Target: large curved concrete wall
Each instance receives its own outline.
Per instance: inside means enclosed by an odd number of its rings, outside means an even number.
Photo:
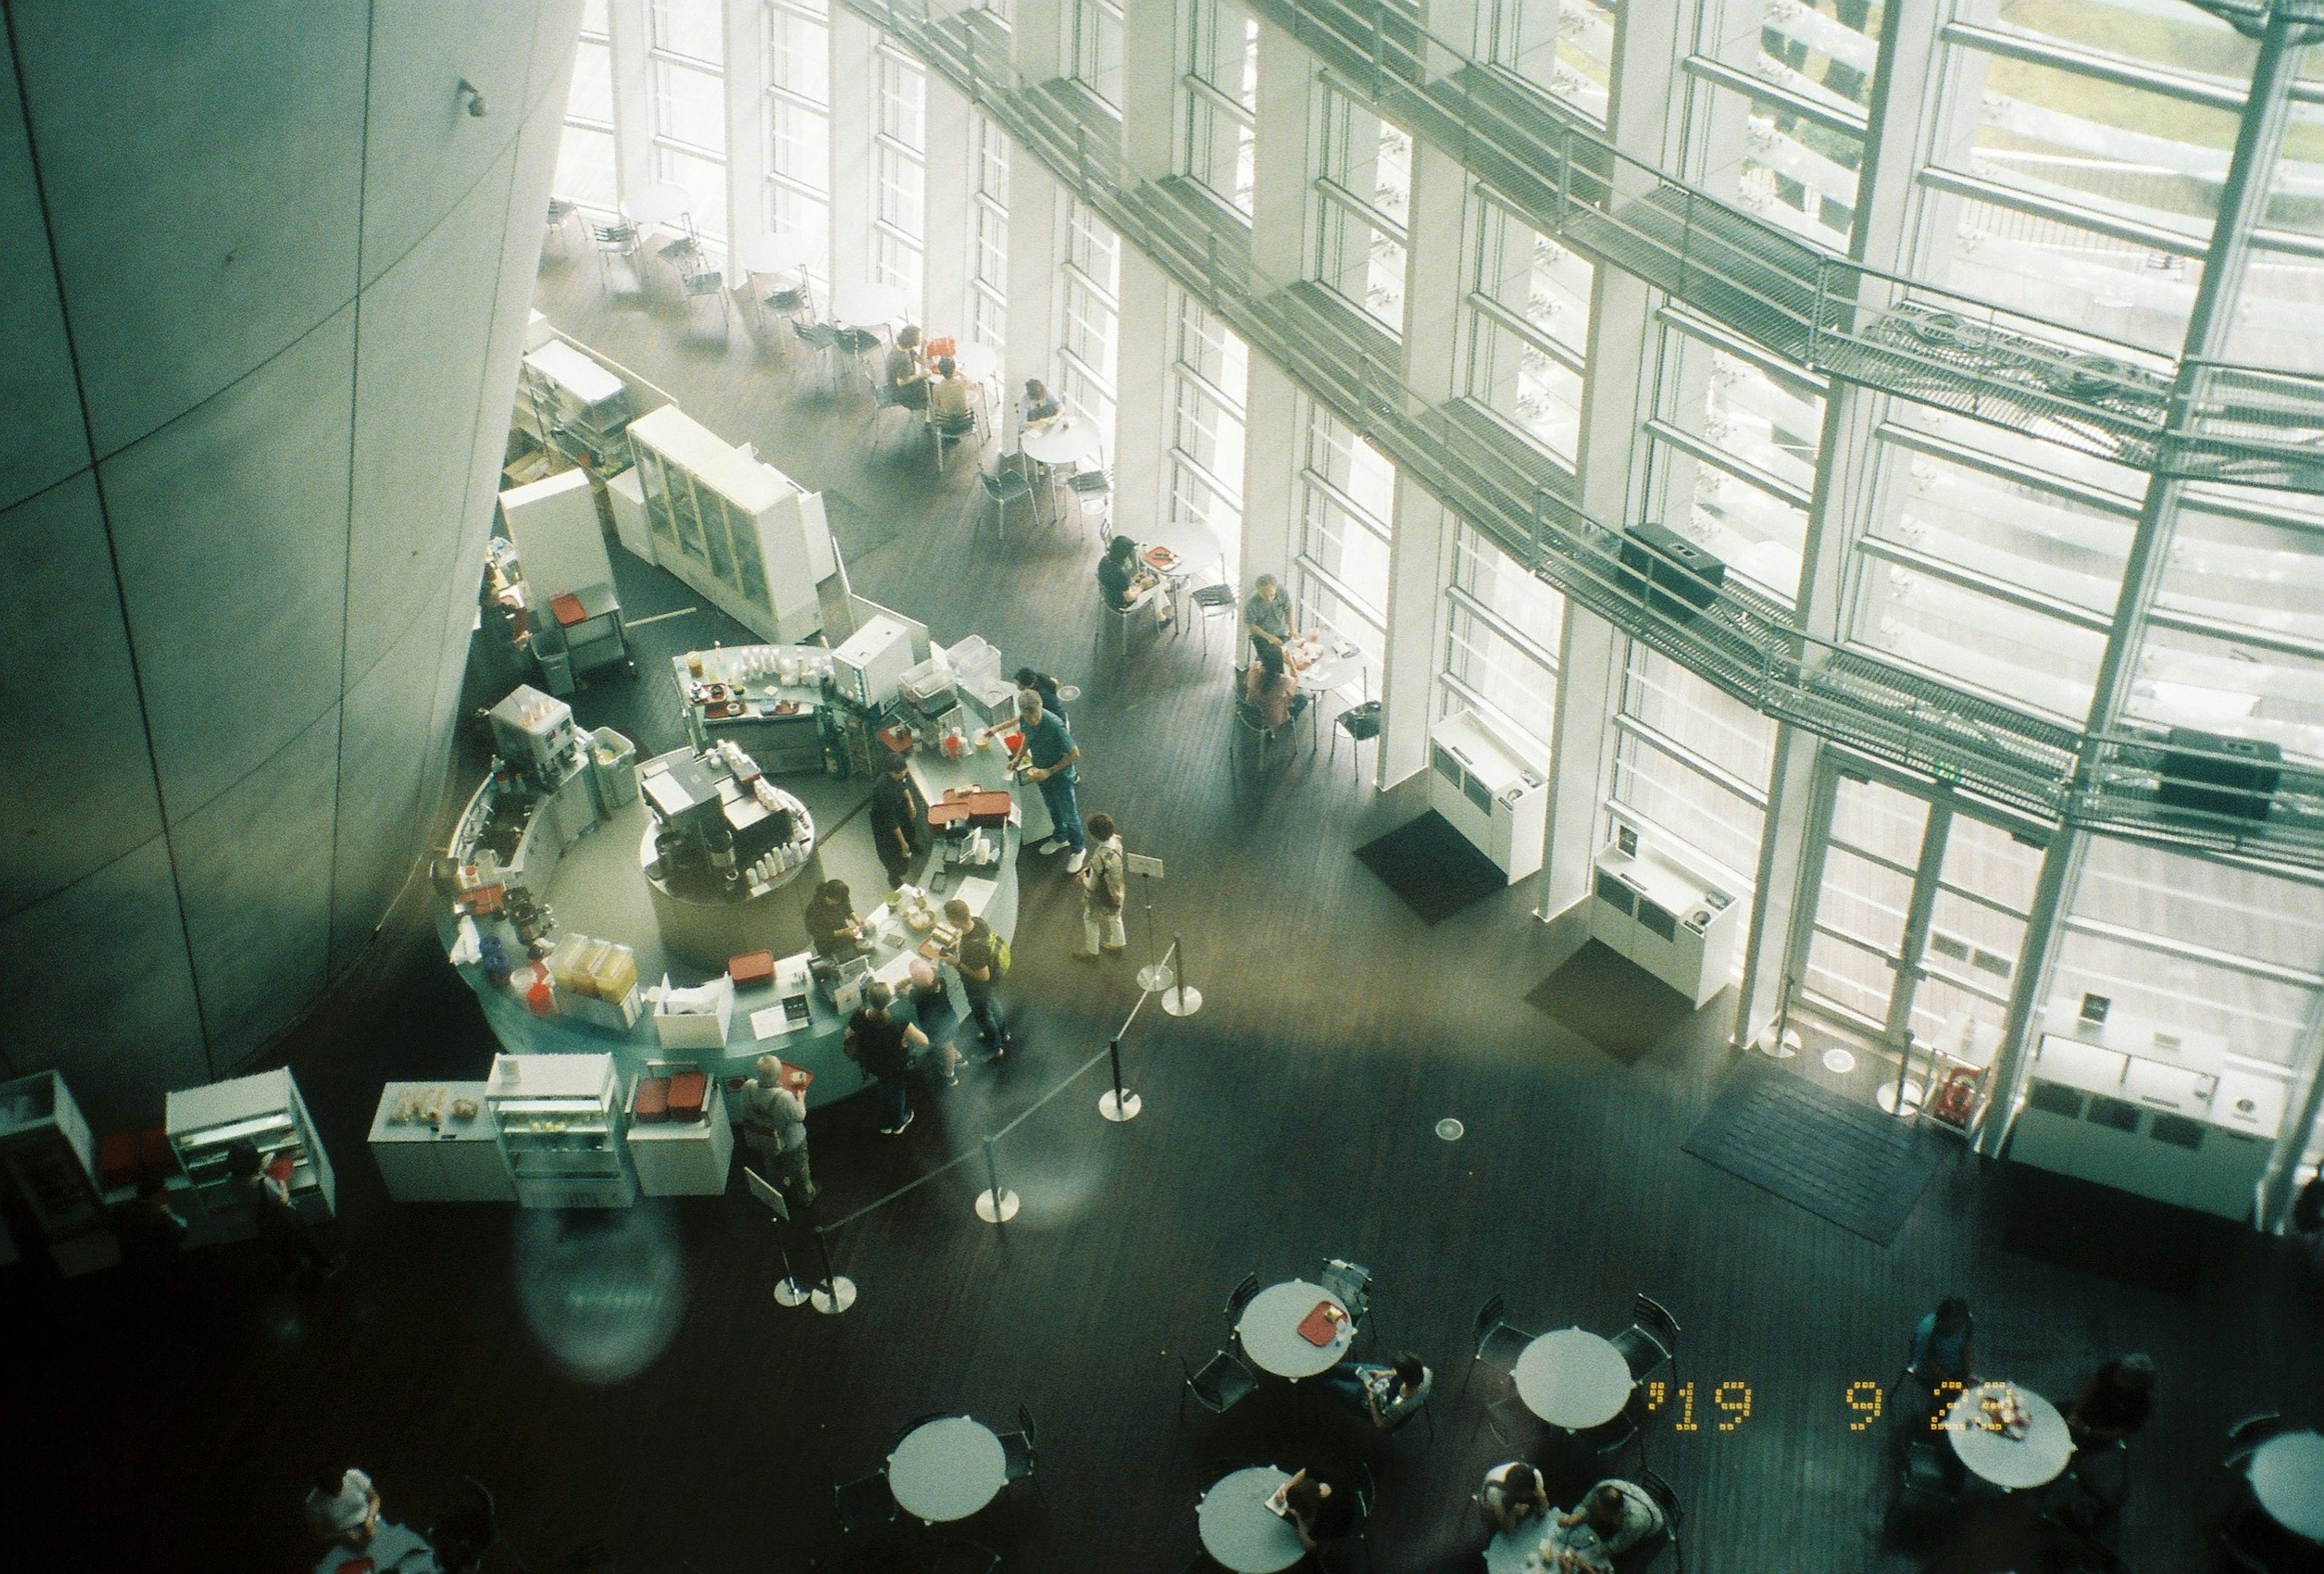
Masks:
[[[556,155],[581,0],[150,0],[130,6],[7,0],[0,66],[0,1053],[12,1074],[58,1067],[100,1124],[152,1118],[164,1091],[221,1075],[293,1020],[360,953],[411,868],[442,778]],[[466,114],[457,83],[481,88],[489,113]]]

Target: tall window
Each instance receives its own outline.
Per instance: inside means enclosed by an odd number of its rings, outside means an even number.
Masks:
[[[1067,21],[1073,78],[1118,115],[1123,101],[1124,61],[1123,44],[1124,14],[1117,0],[1071,0]]]
[[[1482,534],[1462,522],[1455,527],[1451,577],[1445,590],[1446,634],[1442,675],[1440,713],[1469,709],[1480,714],[1505,741],[1543,769],[1551,762],[1556,688],[1557,658],[1565,606],[1563,596],[1501,552]]]
[[[1723,0],[1704,7],[1688,68],[1695,79],[1688,108],[1688,142],[1702,181],[1713,190],[1820,244],[1845,250],[1853,230],[1868,106],[1880,69],[1878,40],[1886,0],[1794,0],[1769,7],[1757,0]]]
[[[981,113],[972,110],[970,119],[973,189],[971,209],[973,227],[970,290],[970,338],[998,353],[1005,348],[1008,294],[1010,145],[1004,134]]]
[[[1185,108],[1185,173],[1247,216],[1253,210],[1258,60],[1258,23],[1232,0],[1189,0],[1186,61],[1182,80]]]
[[[1300,515],[1297,597],[1305,621],[1358,646],[1375,677],[1384,659],[1396,482],[1395,467],[1360,436],[1322,408],[1306,405],[1305,455],[1297,479]]]
[[[1471,203],[1474,269],[1469,300],[1471,327],[1467,348],[1467,393],[1571,465],[1576,461],[1593,275],[1589,262],[1548,236],[1537,233],[1481,187]]]
[[[1060,378],[1057,391],[1064,406],[1097,425],[1110,451],[1114,433],[1119,306],[1120,238],[1080,201],[1069,200],[1059,341]]]
[[[1731,891],[1753,891],[1775,736],[1775,723],[1662,655],[1633,642],[1624,676],[1618,716],[1611,810],[1616,820],[1635,828],[1642,837],[1722,878]]]
[[[724,9],[720,0],[650,0],[647,60],[652,133],[650,160],[653,180],[680,188],[691,200],[687,217],[704,239],[722,244],[729,234],[726,198],[726,127],[724,69]]]
[[[1176,304],[1172,363],[1172,436],[1169,506],[1172,521],[1188,529],[1181,533],[1198,541],[1193,556],[1208,557],[1193,567],[1222,566],[1227,584],[1239,580],[1248,352],[1243,343],[1192,296],[1174,290]]]
[[[876,281],[904,290],[915,317],[920,313],[924,274],[925,201],[925,69],[915,61],[883,43],[874,53],[877,126],[873,143],[873,198],[872,271]]]
[[[611,57],[606,0],[588,0],[585,6],[553,187],[558,197],[595,212],[610,215],[619,207]]]
[[[1413,145],[1408,135],[1376,116],[1327,82],[1321,87],[1321,129],[1314,188],[1315,277],[1370,316],[1388,333],[1401,336]]]
[[[798,240],[807,250],[808,272],[820,299],[827,299],[831,272],[830,198],[830,40],[826,0],[769,0],[764,14],[767,47],[766,121],[769,147],[766,223],[774,233]]]
[[[1489,0],[1477,10],[1478,56],[1545,88],[1593,121],[1606,120],[1618,5],[1611,0]]]

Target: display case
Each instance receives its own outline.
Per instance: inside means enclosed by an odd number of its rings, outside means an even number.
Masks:
[[[518,419],[546,446],[560,450],[580,463],[600,470],[619,469],[626,463],[628,449],[622,437],[634,410],[626,386],[620,377],[576,347],[554,339],[528,354],[521,364]]]
[[[487,1085],[486,1107],[518,1202],[526,1207],[594,1208],[629,1206],[635,1201],[636,1187],[621,1139],[624,1102],[620,1077],[611,1054],[503,1054],[495,1058]]]
[[[666,406],[629,424],[628,434],[636,463],[653,557],[767,640],[793,644],[810,639],[822,626],[818,586],[837,569],[820,493],[806,491],[745,449],[733,447],[674,406]]]
[[[695,1062],[649,1062],[632,1091],[631,1117],[624,1137],[641,1192],[646,1196],[719,1195],[725,1190],[734,1144],[725,1097],[713,1080],[699,1118],[641,1118],[636,1094],[653,1079],[700,1069]]]
[[[168,1094],[165,1107],[164,1131],[217,1239],[254,1235],[255,1224],[235,1192],[227,1170],[227,1150],[237,1139],[252,1140],[268,1167],[288,1164],[287,1182],[292,1203],[309,1222],[331,1219],[336,1208],[336,1178],[301,1096],[288,1069],[279,1069]]]
[[[69,1276],[118,1263],[119,1250],[105,1218],[92,1132],[60,1074],[49,1071],[0,1084],[0,1167],[60,1271]]]

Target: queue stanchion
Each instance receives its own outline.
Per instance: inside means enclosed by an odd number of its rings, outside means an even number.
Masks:
[[[835,1273],[830,1257],[824,1228],[817,1223],[812,1228],[822,1268],[822,1281],[811,1291],[810,1302],[818,1312],[829,1315],[837,1315],[848,1310],[857,1300],[856,1287],[852,1281]]]
[[[1014,1192],[1003,1190],[999,1178],[994,1153],[995,1138],[989,1135],[982,1138],[984,1158],[988,1174],[988,1189],[978,1196],[974,1204],[977,1216],[988,1223],[1001,1224],[1016,1216],[1021,1201]]]
[[[1199,1010],[1203,1003],[1203,995],[1187,981],[1187,969],[1183,934],[1174,933],[1172,951],[1177,960],[1175,987],[1165,989],[1160,995],[1161,1005],[1166,1013],[1176,1017],[1191,1016]]]
[[[1136,1118],[1142,1107],[1142,1101],[1138,1093],[1124,1091],[1120,1059],[1121,1037],[1118,1035],[1110,1040],[1108,1046],[1112,1085],[1110,1091],[1101,1095],[1097,1104],[1102,1116],[1110,1122],[1123,1123]]]
[[[1152,882],[1164,879],[1165,870],[1161,859],[1131,853],[1126,856],[1126,866],[1130,875],[1146,879],[1143,899],[1148,934],[1148,953],[1156,958],[1139,971],[1137,980],[1141,990],[1148,994],[1168,990],[1174,982],[1169,953],[1157,952],[1154,906],[1151,898]]]
[[[788,1227],[791,1220],[790,1210],[782,1193],[746,1164],[742,1170],[749,1188],[770,1210],[771,1221],[778,1229],[778,1249],[784,1274],[772,1291],[775,1302],[788,1310],[807,1302],[811,1291],[801,1283],[788,1256]]]

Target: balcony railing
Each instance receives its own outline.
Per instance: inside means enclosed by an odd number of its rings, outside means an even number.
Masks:
[[[931,16],[921,0],[847,0],[850,8],[914,51],[1037,158],[1118,233],[1441,502],[1575,602],[1768,715],[1987,796],[2052,818],[2178,844],[2198,844],[2291,865],[2324,868],[2324,770],[2284,766],[2266,819],[2165,805],[2156,796],[2161,754],[2155,739],[2143,735],[2086,739],[2069,727],[1889,661],[1877,653],[1822,641],[1798,628],[1784,604],[1737,587],[1707,591],[1699,608],[1653,594],[1621,560],[1622,532],[1586,516],[1550,484],[1552,474],[1485,438],[1456,406],[1431,404],[1406,382],[1394,345],[1319,283],[1269,279],[1250,262],[1247,235],[1211,200],[1175,181],[1141,181],[1129,172],[1112,124],[1090,119],[1084,96],[1068,83],[1028,81],[1010,63],[1008,33],[977,10]]]

